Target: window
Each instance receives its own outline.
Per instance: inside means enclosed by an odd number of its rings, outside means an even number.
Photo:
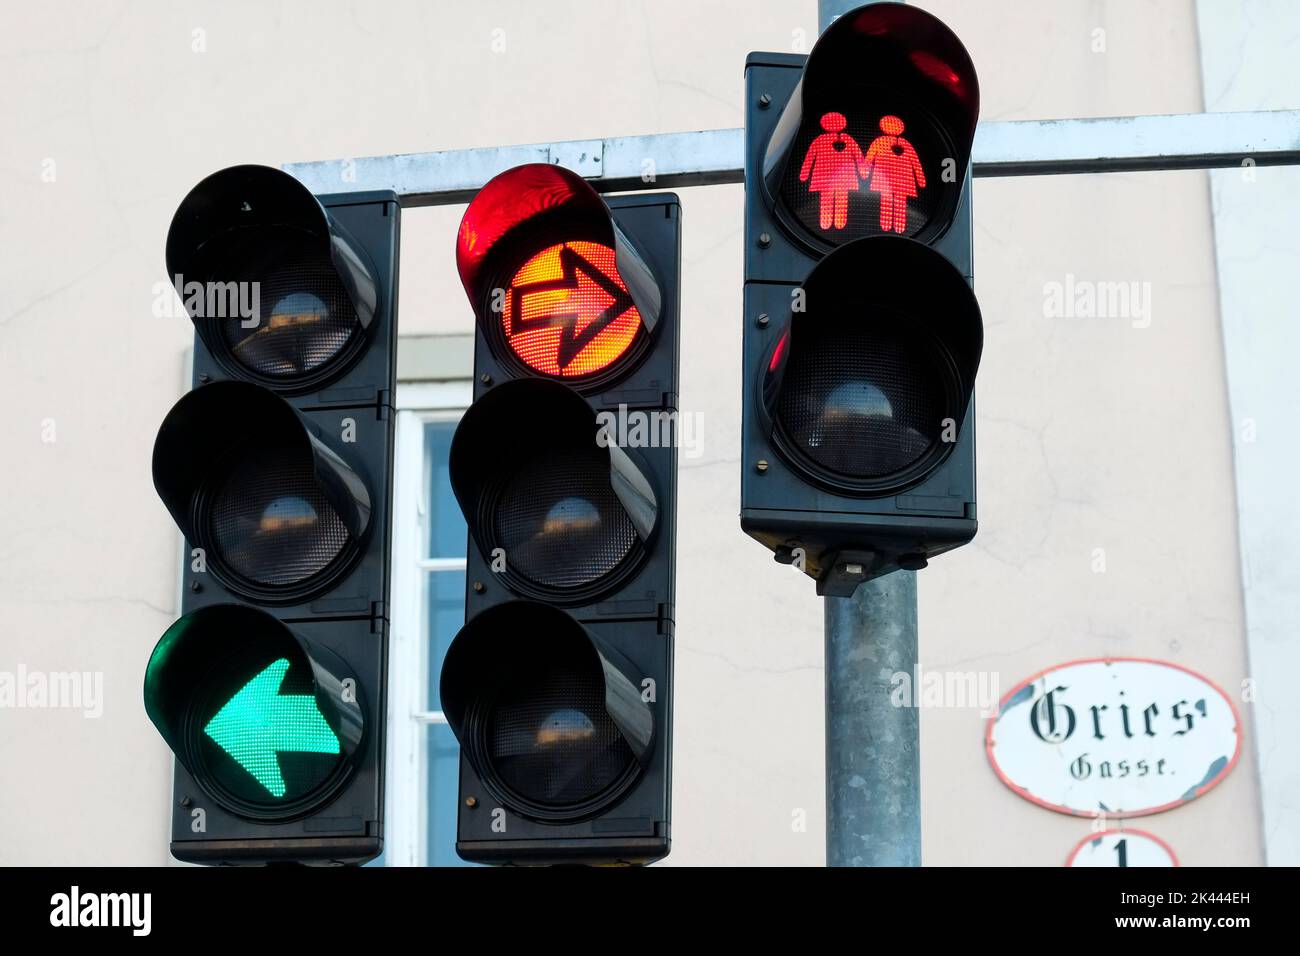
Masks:
[[[455,427],[470,398],[469,382],[399,385],[394,494],[391,631],[389,649],[388,728],[384,866],[464,865],[455,852],[459,747],[441,712],[437,683],[446,649],[464,621],[466,526],[448,480],[448,454]]]

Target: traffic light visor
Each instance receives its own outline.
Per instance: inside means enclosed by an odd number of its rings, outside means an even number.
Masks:
[[[199,388],[179,400],[161,425],[154,447],[153,474],[157,491],[192,547],[203,548],[206,567],[234,591],[267,603],[300,599],[334,582],[359,554],[359,546],[370,525],[371,499],[365,481],[314,434],[305,420],[284,400],[261,386],[240,382],[217,382]]]
[[[469,523],[472,537],[486,559],[503,562],[502,578],[515,593],[562,603],[588,602],[621,582],[636,569],[657,526],[658,504],[651,482],[630,455],[603,433],[590,406],[572,390],[559,383],[530,379],[503,383],[474,404],[463,416],[452,442],[449,465],[452,488]]]
[[[169,229],[166,254],[168,273],[205,344],[230,373],[285,392],[314,387],[338,374],[361,350],[377,306],[378,289],[375,271],[357,243],[302,184],[282,171],[259,165],[229,167],[204,179],[182,200]]]
[[[648,265],[616,223],[604,201],[578,174],[559,166],[531,164],[510,169],[488,182],[467,207],[458,231],[457,262],[462,281],[494,354],[523,373],[564,380],[578,388],[605,386],[643,356],[660,317],[663,296]]]
[[[879,495],[915,483],[950,452],[967,410],[982,349],[982,322],[977,302],[964,277],[937,252],[913,240],[889,237],[859,239],[832,252],[809,274],[785,327],[770,350],[761,383],[762,406],[776,444],[806,473],[839,491]]]
[[[891,234],[927,240],[943,233],[951,222],[964,183],[979,107],[978,81],[970,58],[957,36],[931,14],[904,4],[877,2],[840,16],[821,36],[809,56],[799,84],[776,125],[765,152],[763,170],[764,185],[785,220],[817,247],[833,247],[864,236]]]

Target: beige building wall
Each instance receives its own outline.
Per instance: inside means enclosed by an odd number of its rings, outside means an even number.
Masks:
[[[311,2],[5,4],[0,14],[0,159],[7,174],[0,224],[0,450],[0,667],[103,672],[104,716],[94,721],[72,711],[0,710],[0,863],[158,863],[165,862],[170,755],[144,715],[139,691],[149,650],[174,617],[178,535],[152,488],[149,458],[157,424],[181,393],[188,320],[153,315],[167,227],[177,202],[201,178],[218,167],[742,125],[744,54],[759,49],[806,51],[817,34],[815,2]],[[1233,692],[1246,673],[1231,459],[1206,175],[1183,173],[979,181],[975,187],[977,288],[987,324],[978,400],[981,535],[919,575],[922,666],[996,672],[1004,689],[1054,662],[1105,654],[1162,657],[1194,668]],[[775,562],[738,528],[741,187],[683,190],[682,408],[704,415],[702,457],[681,460],[672,864],[820,864],[823,860],[822,606],[809,580]],[[981,76],[984,120],[1200,111],[1195,14],[1190,0],[944,2],[920,4],[944,17],[968,45]],[[925,863],[1058,865],[1089,824],[1026,804],[999,784],[983,756],[981,714],[972,709],[922,712]],[[1145,822],[1190,864],[1260,864],[1257,772],[1249,745],[1233,775],[1208,797]],[[401,332],[467,332],[471,318],[451,262],[458,208],[408,211],[403,222]],[[1150,283],[1151,320],[1045,318],[1044,288],[1067,278]]]

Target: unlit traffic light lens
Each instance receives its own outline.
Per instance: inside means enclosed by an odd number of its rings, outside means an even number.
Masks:
[[[504,481],[494,512],[495,539],[504,550],[509,570],[544,588],[561,590],[589,586],[617,569],[637,548],[638,535],[626,511],[610,485],[608,452],[596,449],[560,449],[550,455],[531,459]]]
[[[521,672],[500,691],[486,719],[485,752],[493,772],[506,789],[526,804],[556,812],[575,810],[607,796],[637,768],[635,757],[606,709],[603,683],[596,662],[557,652],[553,663],[541,671]]]
[[[218,560],[237,575],[262,587],[277,587],[301,584],[331,566],[347,550],[351,537],[314,477],[308,456],[287,449],[246,447],[243,454],[211,495],[209,525]]]
[[[830,330],[809,327],[791,352],[776,411],[779,425],[798,452],[825,470],[850,479],[876,480],[904,472],[928,454],[940,439],[945,417],[953,415],[943,356],[937,344],[926,334],[909,330],[904,320],[893,319],[856,327],[840,325]]]
[[[320,253],[305,252],[277,264],[258,280],[258,313],[255,325],[250,318],[232,317],[221,319],[221,335],[233,359],[242,367],[261,376],[282,381],[316,373],[339,358],[362,330],[351,300],[328,258]]]

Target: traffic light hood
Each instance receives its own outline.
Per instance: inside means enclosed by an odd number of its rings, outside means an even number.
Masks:
[[[455,637],[447,652],[440,677],[440,697],[448,723],[485,785],[500,784],[500,768],[494,767],[488,739],[489,726],[500,719],[500,710],[521,687],[533,686],[560,661],[565,662],[569,678],[562,686],[595,688],[594,696],[641,768],[650,760],[656,731],[653,708],[643,696],[642,676],[625,656],[593,635],[587,628],[556,607],[532,601],[512,601],[489,608],[470,620]],[[574,710],[591,702],[585,691],[576,693],[571,701],[556,696],[537,733],[554,737],[567,733],[577,736],[579,728],[572,722],[585,723],[592,715],[574,714]],[[511,802],[508,794],[499,794],[505,802]],[[516,811],[528,813],[528,808],[516,806]]]
[[[495,176],[476,194],[463,215],[457,235],[456,257],[459,276],[481,324],[492,314],[491,292],[508,286],[510,275],[534,254],[551,245],[574,241],[596,242],[614,249],[617,274],[625,285],[648,332],[656,327],[662,315],[663,294],[650,268],[627,235],[616,224],[606,203],[579,174],[561,166],[536,163],[514,167]]]
[[[183,286],[191,282],[256,282],[283,257],[289,244],[327,259],[347,293],[362,328],[368,327],[376,314],[379,288],[375,268],[360,245],[305,186],[282,170],[255,165],[237,165],[206,177],[188,193],[175,212],[166,240],[167,273],[189,310],[190,303]],[[219,348],[212,335],[204,315],[190,310],[191,317],[209,347]]]
[[[815,266],[794,297],[784,328],[768,352],[759,385],[765,428],[781,447],[812,449],[814,458],[833,471],[847,471],[857,476],[839,484],[845,489],[875,494],[911,482],[928,472],[952,447],[952,437],[937,442],[923,455],[919,446],[932,444],[927,436],[943,433],[941,419],[953,419],[952,435],[961,428],[970,402],[983,345],[982,319],[977,300],[962,273],[932,248],[906,237],[880,236],[858,239],[836,249]],[[898,470],[871,459],[859,440],[863,434],[881,435],[881,429],[898,429],[888,441],[898,455]],[[910,466],[903,469],[903,446],[912,446]],[[834,446],[845,441],[854,445],[836,452]],[[795,382],[788,373],[795,366],[801,368]],[[914,361],[926,355],[925,364],[899,364]],[[916,420],[915,415],[932,416],[933,420]]]
[[[538,484],[546,484],[540,473],[554,471],[553,464],[578,455],[578,465],[566,471],[567,478],[537,534],[556,534],[556,544],[568,552],[594,541],[586,536],[562,537],[565,524],[599,535],[603,529],[590,527],[589,521],[611,521],[634,530],[641,544],[628,550],[626,557],[590,577],[587,587],[574,587],[570,596],[577,600],[602,592],[624,578],[655,533],[659,522],[659,504],[650,480],[631,454],[614,443],[615,436],[603,430],[595,412],[577,393],[563,384],[539,379],[519,379],[498,385],[466,411],[454,434],[449,456],[450,483],[469,525],[471,534],[485,558],[503,548],[507,580],[516,591],[536,591],[515,572],[523,569],[523,555],[514,554],[498,536],[507,487],[522,488],[524,497],[530,497],[527,478],[538,474]],[[608,510],[594,509],[578,487],[589,480],[584,492],[621,510],[621,515],[611,516]],[[544,587],[545,596],[552,599],[564,596]],[[517,495],[509,507],[520,507]],[[584,557],[568,553],[569,561]]]
[[[354,540],[360,541],[369,529],[372,508],[370,492],[361,476],[315,434],[315,428],[286,401],[262,386],[243,382],[214,382],[189,392],[175,404],[162,423],[155,442],[152,465],[155,489],[189,542],[199,544],[206,537],[198,516],[206,485],[234,462],[271,448],[310,458],[310,470],[324,495]]]
[[[791,355],[800,347],[806,324],[821,329],[838,326],[851,331],[864,323],[899,322],[922,328],[940,342],[950,358],[957,381],[963,411],[973,389],[982,352],[983,338],[982,318],[977,299],[959,270],[931,248],[915,240],[888,235],[862,238],[835,249],[813,268],[792,303],[785,330],[772,347],[763,380],[764,406],[770,410],[777,399]]]

